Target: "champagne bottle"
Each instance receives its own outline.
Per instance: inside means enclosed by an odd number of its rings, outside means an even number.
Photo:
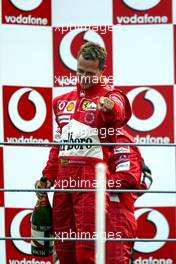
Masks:
[[[38,198],[38,200],[34,208],[31,218],[31,235],[33,238],[38,237],[51,237],[52,235],[52,210],[48,197],[47,193],[46,192],[42,198]],[[31,254],[37,256],[41,256],[45,257],[49,256],[53,254],[53,241],[43,240],[31,240]],[[41,183],[41,187],[42,189],[46,188],[47,179],[45,177],[41,177],[40,181]]]

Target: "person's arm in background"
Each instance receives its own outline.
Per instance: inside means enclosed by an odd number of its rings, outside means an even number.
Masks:
[[[109,166],[111,174],[111,180],[113,180],[115,185],[116,185],[115,188],[124,189],[137,189],[140,184],[142,171],[142,159],[139,151],[138,148],[134,147],[126,146],[116,146],[112,148],[111,158],[109,162]],[[123,135],[118,137],[118,142],[125,143],[129,143],[129,139],[125,137]]]
[[[142,172],[140,186],[139,184],[139,189],[144,190],[149,190],[153,182],[152,173],[150,169],[145,163],[144,159],[142,157]],[[141,193],[137,193],[138,195],[139,196],[143,194],[142,191]]]
[[[142,170],[141,181],[139,187],[139,189],[144,190],[149,190],[153,182],[152,173],[150,169],[145,163],[144,159],[142,157]],[[133,254],[133,250],[132,249],[132,253],[130,257],[130,263],[128,264],[133,264],[134,258]],[[141,193],[136,193],[138,197],[139,196],[140,196],[144,194],[144,192],[139,192]]]

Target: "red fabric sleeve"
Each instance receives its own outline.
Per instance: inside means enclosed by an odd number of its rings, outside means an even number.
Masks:
[[[49,155],[48,160],[45,167],[42,172],[43,176],[44,176],[49,180],[51,181],[52,185],[54,185],[55,180],[57,176],[58,168],[58,158],[59,150],[59,146],[53,146],[50,151]],[[55,98],[53,102],[53,108],[55,116],[56,116],[56,112],[57,102],[58,98]]]
[[[142,167],[142,161],[140,153],[137,147],[133,146],[115,146],[113,149],[112,159],[111,157],[110,162],[110,166],[111,178],[114,182],[116,188],[116,183],[118,183],[117,188],[122,189],[138,189],[140,184],[141,179]],[[122,141],[118,141],[125,143],[124,137],[123,139],[122,137]],[[128,139],[127,141],[126,139],[126,143],[129,143]]]
[[[49,180],[51,181],[52,185],[54,185],[54,182],[56,178],[58,170],[58,157],[59,147],[55,146],[53,146],[50,151],[48,160],[46,165],[42,172],[43,176],[44,176]]]
[[[115,127],[115,128],[124,126],[127,123],[131,116],[131,107],[126,95],[119,91],[112,91],[114,92],[109,92],[106,96],[115,103],[112,109],[112,110],[106,112],[98,111],[98,121],[100,124],[104,123],[106,127]]]

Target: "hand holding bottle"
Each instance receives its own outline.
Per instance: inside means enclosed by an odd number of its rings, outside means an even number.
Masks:
[[[31,251],[32,255],[39,256],[49,256],[53,254],[53,241],[39,240],[37,240],[38,237],[43,238],[50,238],[52,235],[52,209],[46,192],[42,192],[37,194],[38,199],[33,211],[31,218],[31,235],[33,238],[33,240],[31,240]],[[44,177],[42,177],[39,182],[38,180],[36,183],[34,187],[43,189],[51,187],[51,183]]]
[[[35,188],[38,189],[50,189],[52,185],[51,182],[44,177],[41,177],[41,179],[36,181],[35,184]],[[38,198],[38,199],[42,199],[42,198],[46,197],[46,192],[36,192],[36,194]]]

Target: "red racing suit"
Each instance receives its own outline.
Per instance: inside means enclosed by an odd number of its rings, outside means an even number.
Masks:
[[[111,175],[111,179],[113,179],[116,189],[141,189],[146,187],[143,182],[141,188],[142,163],[142,159],[138,146],[116,146],[112,147],[111,156],[109,160],[109,167]],[[110,193],[110,205],[109,212],[112,224],[114,229],[113,233],[119,233],[120,238],[135,238],[137,230],[137,224],[136,220],[134,216],[134,203],[138,196],[133,193]],[[114,252],[112,252],[112,259],[111,263],[118,264],[129,264],[130,257],[134,242],[116,242],[111,242]],[[133,138],[122,128],[117,131],[116,138],[116,143],[134,143]]]
[[[77,90],[55,98],[53,104],[55,118],[59,128],[61,142],[70,143],[82,143],[79,145],[75,145],[53,146],[50,152],[49,159],[46,166],[43,171],[43,175],[55,185],[55,188],[83,188],[90,189],[95,188],[95,166],[99,161],[107,163],[109,156],[109,147],[105,146],[97,146],[83,145],[83,143],[96,143],[111,142],[116,128],[125,125],[131,116],[131,109],[127,98],[122,92],[113,90],[111,87],[98,84],[88,89],[82,90],[78,83]],[[68,233],[70,237],[78,237],[89,238],[93,237],[95,230],[95,193],[87,192],[56,192],[53,198],[53,228],[54,236],[61,238],[61,234],[66,238]],[[94,243],[90,241],[63,241],[65,242],[57,241],[55,244],[57,254],[61,264],[95,264],[95,250]],[[114,103],[113,109],[107,112],[102,112],[97,109],[97,104],[101,96],[105,96],[111,99]],[[108,193],[107,197],[106,212],[108,208]]]

